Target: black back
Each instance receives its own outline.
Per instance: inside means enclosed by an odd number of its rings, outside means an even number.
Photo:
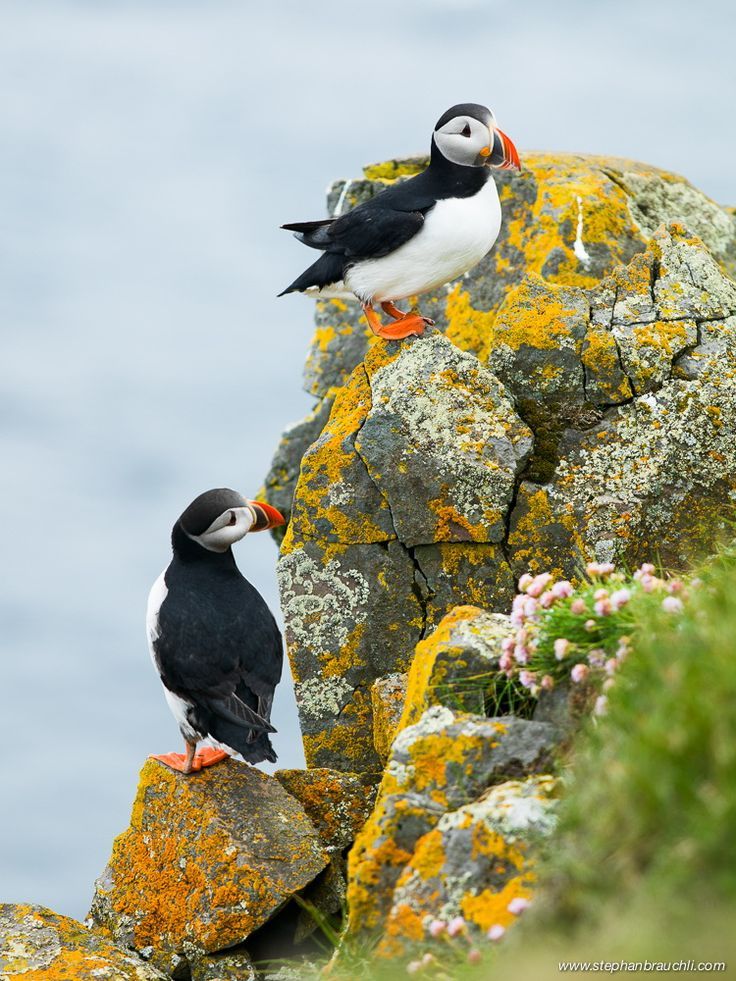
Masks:
[[[302,243],[326,253],[279,295],[314,287],[321,288],[341,281],[351,265],[361,260],[381,257],[396,250],[421,230],[426,215],[440,199],[469,197],[477,194],[491,177],[489,168],[463,166],[447,160],[437,148],[433,135],[430,164],[423,172],[410,179],[390,186],[371,199],[339,218],[288,224],[282,227],[295,233]]]

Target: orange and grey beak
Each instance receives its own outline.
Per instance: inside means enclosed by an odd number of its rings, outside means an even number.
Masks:
[[[485,164],[503,169],[510,169],[521,170],[521,166],[519,156],[515,146],[508,136],[496,127],[493,131],[493,142],[484,155],[488,157]]]
[[[255,517],[255,522],[250,531],[260,531],[267,530],[286,524],[285,519],[276,508],[263,502],[251,500],[247,500],[247,504],[253,510]]]

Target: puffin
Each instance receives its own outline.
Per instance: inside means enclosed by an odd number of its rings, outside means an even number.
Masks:
[[[231,757],[254,764],[278,759],[268,736],[276,731],[270,721],[274,690],[281,678],[283,657],[282,636],[264,599],[239,571],[231,547],[251,532],[262,531],[284,524],[284,518],[272,505],[247,499],[230,488],[215,488],[197,496],[175,522],[171,536],[173,559],[152,586],[148,599],[146,621],[149,650],[163,686],[165,698],[179,726],[186,747],[185,754],[170,753],[152,756],[172,769],[187,775]],[[197,745],[202,739],[209,743],[197,752]]]
[[[393,184],[367,202],[338,217],[282,225],[304,244],[323,254],[278,296],[294,292],[327,297],[355,295],[374,334],[390,341],[421,333],[433,321],[414,312],[406,313],[394,305],[398,301],[436,289],[467,272],[486,255],[496,241],[501,225],[501,208],[491,168],[521,169],[518,153],[510,138],[498,128],[493,112],[482,104],[466,103],[453,106],[438,119],[432,135],[429,165],[423,172],[406,181]],[[378,304],[391,321],[385,325],[373,305]]]

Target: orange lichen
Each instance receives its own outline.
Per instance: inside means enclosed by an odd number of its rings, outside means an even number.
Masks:
[[[491,345],[494,349],[500,345],[504,345],[517,352],[524,345],[540,350],[555,350],[571,338],[571,318],[579,317],[579,312],[567,305],[562,297],[566,295],[564,291],[547,283],[536,274],[529,274],[522,281],[519,286],[508,294],[494,321]]]

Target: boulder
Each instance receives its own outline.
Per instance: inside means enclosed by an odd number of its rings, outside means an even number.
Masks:
[[[341,852],[350,847],[371,812],[375,798],[375,790],[364,786],[357,776],[323,768],[315,768],[310,770],[288,769],[277,771],[274,775],[288,793],[300,803],[319,834],[328,853]]]
[[[493,347],[492,332],[497,312],[508,295],[530,274],[558,287],[591,288],[619,264],[626,264],[645,247],[660,224],[680,220],[703,241],[712,254],[732,275],[736,270],[736,223],[728,210],[720,207],[680,176],[638,162],[614,157],[524,152],[522,172],[494,172],[503,211],[503,223],[495,248],[468,275],[420,301],[423,309],[456,345],[486,361]],[[358,303],[323,299],[316,304],[316,331],[305,369],[305,389],[318,399],[317,417],[325,419],[336,394],[376,341],[362,318]],[[428,164],[426,156],[391,161],[366,167],[362,178],[336,181],[328,191],[328,213],[340,214],[375,195],[388,184],[413,176]],[[266,482],[268,499],[288,515],[306,441],[319,424],[313,413],[309,425],[287,432]]]
[[[535,776],[522,781],[509,781],[491,789],[475,801],[443,815],[434,829],[419,839],[412,855],[395,886],[383,936],[377,950],[379,956],[397,957],[406,954],[407,949],[428,939],[427,926],[434,919],[449,920],[459,916],[465,920],[472,939],[483,939],[490,928],[496,925],[506,929],[516,920],[511,901],[532,898],[535,878],[533,852],[540,838],[549,834],[555,826],[555,801],[552,797],[557,781],[551,776]]]
[[[455,713],[443,706],[433,706],[416,723],[402,730],[394,741],[374,810],[349,855],[348,880],[349,930],[352,934],[375,930],[382,926],[389,912],[396,883],[411,859],[419,840],[437,826],[442,816],[476,800],[488,787],[511,778],[545,771],[549,767],[557,733],[555,727],[545,723],[521,720],[514,717],[489,718]]]
[[[147,953],[154,964],[170,971],[184,959],[189,961],[243,942],[277,913],[294,895],[310,884],[329,863],[322,841],[301,805],[274,778],[250,766],[230,761],[187,777],[151,759],[143,767],[129,827],[115,840],[108,866],[98,881],[90,915],[94,923],[108,931],[117,943]]]
[[[163,981],[167,976],[145,962],[134,952],[121,948],[97,931],[87,929],[81,923],[40,906],[24,904],[0,904],[0,977],[5,981],[16,978],[32,981],[131,981]]]
[[[502,640],[512,633],[509,616],[502,614],[493,614],[472,606],[458,606],[444,617],[435,631],[417,645],[408,676],[406,701],[398,729],[417,723],[425,711],[434,704],[444,705],[454,710],[484,715],[489,687],[497,672]]]
[[[438,332],[418,339],[374,347],[337,397],[326,428],[304,457],[290,524],[283,543],[278,572],[286,631],[308,764],[378,776],[381,765],[373,744],[370,688],[377,677],[406,668],[415,644],[453,607],[469,598],[483,606],[506,608],[513,594],[513,580],[501,547],[515,487],[531,449],[531,433],[516,415],[502,385],[471,355],[462,352]]]
[[[405,703],[408,675],[404,673],[393,673],[375,680],[371,688],[371,702],[373,722],[373,745],[383,765],[387,762],[391,746],[399,726]]]

